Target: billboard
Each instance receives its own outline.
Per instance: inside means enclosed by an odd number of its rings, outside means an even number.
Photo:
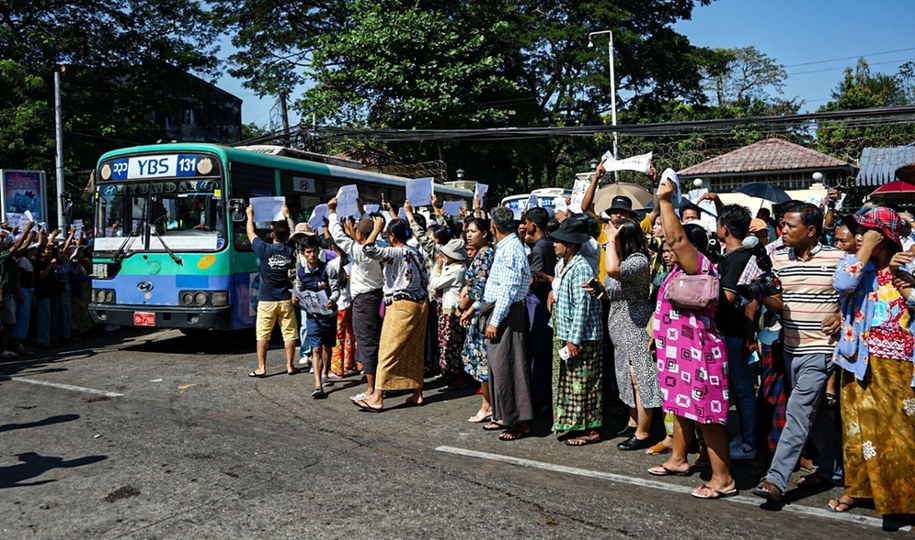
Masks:
[[[2,214],[2,220],[6,222],[8,214],[23,214],[26,210],[30,211],[36,222],[48,222],[46,177],[44,171],[0,170],[0,202]]]

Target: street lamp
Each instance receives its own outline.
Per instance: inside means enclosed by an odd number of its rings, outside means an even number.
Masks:
[[[589,163],[590,169],[591,171],[595,171],[599,163],[597,159],[592,159]]]
[[[459,181],[463,180],[464,176],[464,170],[462,169],[458,169],[456,172],[456,177],[458,181]]]
[[[608,61],[610,73],[611,97],[611,118],[612,126],[615,128],[617,124],[616,113],[615,72],[613,58],[613,35],[611,30],[604,30],[589,33],[588,38],[588,48],[594,48],[592,37],[598,35],[607,34],[609,38],[608,45]],[[618,140],[617,133],[614,129],[613,134],[613,157],[618,160]]]

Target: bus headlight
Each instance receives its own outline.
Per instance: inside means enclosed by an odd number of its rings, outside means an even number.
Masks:
[[[228,291],[214,291],[211,296],[211,302],[213,306],[226,306],[228,303]]]
[[[207,302],[207,295],[203,292],[197,292],[195,296],[194,297],[194,301],[196,305],[200,306],[204,306]]]
[[[194,300],[194,293],[190,291],[185,291],[180,294],[180,301],[182,305],[186,305],[188,306],[192,304]]]
[[[114,303],[115,299],[115,291],[112,289],[92,289],[92,298],[95,302],[100,304],[105,303],[109,304]]]

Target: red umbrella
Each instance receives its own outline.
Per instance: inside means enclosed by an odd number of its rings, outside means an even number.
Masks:
[[[881,186],[869,194],[869,198],[882,199],[901,199],[915,198],[915,185],[900,180],[896,180]]]

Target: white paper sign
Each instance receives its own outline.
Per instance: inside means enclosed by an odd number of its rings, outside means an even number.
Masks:
[[[375,213],[379,211],[381,205],[377,204],[364,204],[364,209],[367,214]]]
[[[249,199],[250,203],[253,208],[255,221],[259,223],[271,221],[277,221],[285,219],[282,213],[282,209],[285,202],[285,197],[280,196],[278,197],[256,197]]]
[[[308,314],[323,315],[329,315],[334,312],[326,308],[328,297],[324,291],[298,291],[292,288],[291,291],[299,300],[300,304]]]
[[[18,226],[22,217],[22,213],[7,212],[6,215],[7,227],[11,229]]]
[[[346,185],[340,187],[336,195],[337,207],[336,215],[346,217],[352,216],[358,213],[358,205],[357,200],[359,196],[357,185]]]
[[[531,208],[540,207],[539,197],[535,194],[531,194],[527,202],[525,207],[525,211],[530,210]]]
[[[450,216],[459,216],[462,208],[464,208],[464,201],[445,201],[443,204],[443,209],[446,214]]]
[[[651,152],[644,154],[635,156],[620,160],[616,160],[608,150],[603,156],[603,168],[607,171],[631,170],[644,173],[647,173],[650,168],[652,156]]]
[[[564,212],[568,211],[568,206],[565,197],[560,196],[554,199],[554,212]]]
[[[477,183],[475,189],[475,193],[480,202],[482,206],[489,187],[487,184]]]
[[[74,237],[77,239],[81,239],[85,237],[84,225],[82,219],[74,219],[71,225],[76,230]]]
[[[816,206],[820,206],[822,202],[823,198],[820,196],[815,194],[811,194],[807,199],[806,201],[807,203],[812,204]]]
[[[324,222],[323,223],[324,218],[328,217],[328,208],[326,204],[320,204],[313,209],[312,214],[308,222],[308,223],[312,230],[318,231],[323,226]]]
[[[425,177],[407,181],[405,186],[406,194],[406,198],[413,207],[428,206],[432,204],[433,186],[434,181],[433,177]]]
[[[568,206],[569,210],[575,213],[584,213],[581,204],[590,184],[590,180],[576,180],[573,187],[572,192]]]
[[[672,184],[674,188],[674,193],[672,199],[675,206],[678,206],[682,195],[680,181],[676,172],[673,169],[669,168],[663,172],[659,183],[669,180]]]

